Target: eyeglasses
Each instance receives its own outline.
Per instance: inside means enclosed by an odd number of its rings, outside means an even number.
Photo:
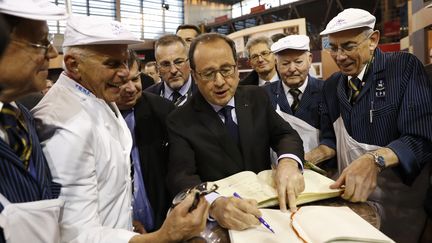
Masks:
[[[204,182],[196,186],[182,191],[174,197],[171,208],[173,208],[182,202],[190,193],[195,192],[199,194],[199,196],[204,196],[211,193],[216,191],[218,189],[218,185],[216,184],[210,184],[206,182]],[[199,197],[195,197],[195,200],[192,207],[196,207],[197,203],[198,204],[197,200],[199,200]],[[191,207],[190,211],[193,210]]]
[[[54,35],[50,34],[49,34],[43,44],[36,43],[32,43],[24,40],[10,39],[14,42],[24,44],[32,47],[38,49],[42,49],[43,51],[44,56],[46,56],[52,47]]]
[[[254,61],[258,60],[259,57],[262,56],[260,57],[265,58],[269,57],[269,55],[273,53],[274,52],[272,52],[268,50],[264,51],[263,51],[260,53],[251,55],[250,58],[250,60]]]
[[[164,61],[158,64],[160,70],[165,71],[166,71],[170,70],[172,65],[173,65],[178,69],[182,68],[186,63],[189,60],[187,59],[180,59],[172,62],[166,61]]]
[[[357,43],[352,43],[342,44],[340,47],[336,46],[330,46],[330,47],[326,49],[330,54],[335,56],[338,54],[339,50],[345,55],[349,55],[356,51],[359,46],[365,41],[369,39],[372,34],[371,34],[359,42]]]
[[[210,70],[202,72],[196,72],[201,78],[204,81],[212,81],[216,80],[216,74],[219,73],[225,78],[231,77],[234,73],[237,66],[235,65],[229,65],[221,67],[219,70]]]

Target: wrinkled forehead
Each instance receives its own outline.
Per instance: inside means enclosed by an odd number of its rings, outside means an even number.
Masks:
[[[328,35],[329,43],[337,45],[338,44],[343,44],[352,42],[356,42],[360,39],[362,38],[364,29],[360,28],[356,29],[354,29],[342,31],[334,33]]]
[[[128,51],[127,47],[129,47],[125,44],[112,44],[108,45],[94,45],[82,46],[84,47],[86,56],[99,58],[104,59],[102,58],[107,58],[118,59],[123,60],[128,59]]]

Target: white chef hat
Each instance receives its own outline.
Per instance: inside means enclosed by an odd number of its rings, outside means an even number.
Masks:
[[[320,33],[320,35],[326,35],[346,30],[359,28],[363,27],[367,27],[373,29],[375,24],[376,18],[367,11],[360,9],[354,8],[350,8],[341,12],[328,23],[325,30]]]
[[[68,19],[64,36],[63,47],[71,46],[86,45],[109,44],[132,44],[143,43],[138,39],[121,23],[117,21],[99,17],[91,16],[80,16],[72,16]]]
[[[23,18],[37,20],[58,20],[67,18],[66,10],[61,8],[47,0],[2,0],[0,3],[0,13],[6,14]]]
[[[290,35],[280,39],[275,43],[271,46],[271,50],[273,53],[277,53],[284,50],[288,49],[309,51],[310,49],[309,45],[310,41],[309,37],[305,35]]]

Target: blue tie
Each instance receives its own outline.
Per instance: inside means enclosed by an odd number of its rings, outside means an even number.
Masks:
[[[239,144],[239,131],[238,126],[234,121],[232,115],[232,109],[235,107],[230,106],[226,106],[219,110],[219,112],[224,116],[225,120],[225,126],[228,131],[228,132],[237,144]]]
[[[0,113],[0,124],[5,130],[7,134],[9,141],[9,146],[13,149],[15,153],[23,162],[26,169],[28,168],[32,149],[30,140],[27,132],[24,125],[24,122],[18,118],[18,110],[9,103],[4,103],[3,107]]]
[[[147,231],[152,231],[154,228],[154,220],[153,211],[147,196],[146,190],[141,170],[139,155],[138,147],[136,145],[134,129],[135,131],[135,119],[134,114],[132,109],[127,111],[121,111],[124,118],[132,135],[133,141],[133,145],[131,153],[132,164],[134,173],[133,174],[133,219],[141,222],[144,226]]]

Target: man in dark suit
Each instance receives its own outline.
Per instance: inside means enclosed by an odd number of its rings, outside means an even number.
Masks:
[[[281,114],[297,131],[302,139],[306,153],[318,146],[320,123],[320,111],[322,100],[322,89],[324,82],[309,75],[309,71],[312,63],[312,56],[309,45],[309,37],[305,35],[291,35],[281,39],[272,45],[271,50],[276,56],[277,67],[281,80],[272,83],[264,86],[270,97],[273,108],[286,114]],[[310,158],[306,155],[305,159],[311,162]]]
[[[201,34],[201,31],[196,25],[184,24],[183,25],[179,25],[176,30],[176,35],[182,38],[186,43],[188,47],[188,49],[191,43],[195,38]]]
[[[192,43],[189,55],[193,77],[196,81],[199,91],[189,102],[171,113],[167,121],[170,145],[170,154],[168,170],[168,186],[171,193],[175,194],[182,190],[196,185],[204,181],[215,181],[245,170],[257,172],[270,168],[270,162],[269,147],[273,148],[279,157],[275,176],[281,209],[285,211],[287,201],[292,211],[296,209],[295,198],[304,188],[303,177],[301,173],[303,153],[302,142],[296,131],[277,114],[271,106],[269,98],[263,89],[252,86],[241,86],[237,88],[239,80],[239,75],[236,63],[236,53],[233,41],[222,35],[214,33],[201,35]],[[213,202],[209,213],[224,227],[234,229],[244,229],[260,223],[255,217],[260,215],[255,202],[231,198],[218,198]],[[215,198],[207,198],[211,201]]]
[[[406,52],[384,53],[377,48],[380,36],[380,32],[374,29],[375,17],[365,10],[359,9],[346,9],[330,21],[321,35],[328,35],[329,44],[328,51],[340,70],[329,78],[324,85],[324,102],[321,132],[323,137],[321,143],[331,149],[336,149],[340,176],[331,188],[338,188],[344,185],[345,191],[342,197],[353,202],[369,200],[378,208],[381,215],[382,231],[397,242],[417,242],[424,226],[426,217],[422,205],[429,182],[429,170],[428,165],[432,156],[432,83],[428,78],[421,62],[414,56]]]
[[[246,85],[254,85],[261,86],[265,84],[275,82],[279,80],[279,77],[275,66],[276,62],[275,56],[271,49],[273,42],[271,39],[265,36],[261,36],[248,40],[246,46],[247,54],[249,58],[249,63],[253,70],[253,71],[246,76],[239,84]]]
[[[188,47],[184,40],[178,36],[174,35],[165,35],[156,41],[155,48],[155,56],[162,82],[153,85],[146,89],[145,90],[165,98],[173,102],[177,106],[183,105],[197,90],[195,83],[190,74],[190,67],[187,55]]]
[[[5,0],[0,2],[0,10],[9,28],[3,30],[11,38],[0,60],[0,83],[1,87],[0,102],[0,210],[2,219],[0,223],[0,242],[55,242],[58,238],[58,218],[62,202],[57,199],[61,186],[53,181],[36,132],[33,118],[25,107],[15,102],[18,98],[35,91],[41,91],[44,87],[48,72],[49,60],[56,57],[58,53],[52,45],[48,36],[48,27],[45,19],[61,19],[66,17],[65,12],[48,1],[21,1]],[[19,208],[15,205],[20,202]]]
[[[121,86],[120,96],[116,103],[120,110],[132,134],[133,142],[132,152],[131,156],[134,167],[134,228],[138,229],[143,226],[146,232],[151,232],[160,228],[166,216],[170,203],[165,184],[166,172],[166,167],[168,156],[168,138],[165,123],[167,115],[174,109],[174,105],[169,101],[151,93],[142,92],[139,67],[138,62],[134,53],[130,52],[129,62],[130,68],[130,80],[125,84]],[[141,229],[140,233],[144,233]]]

